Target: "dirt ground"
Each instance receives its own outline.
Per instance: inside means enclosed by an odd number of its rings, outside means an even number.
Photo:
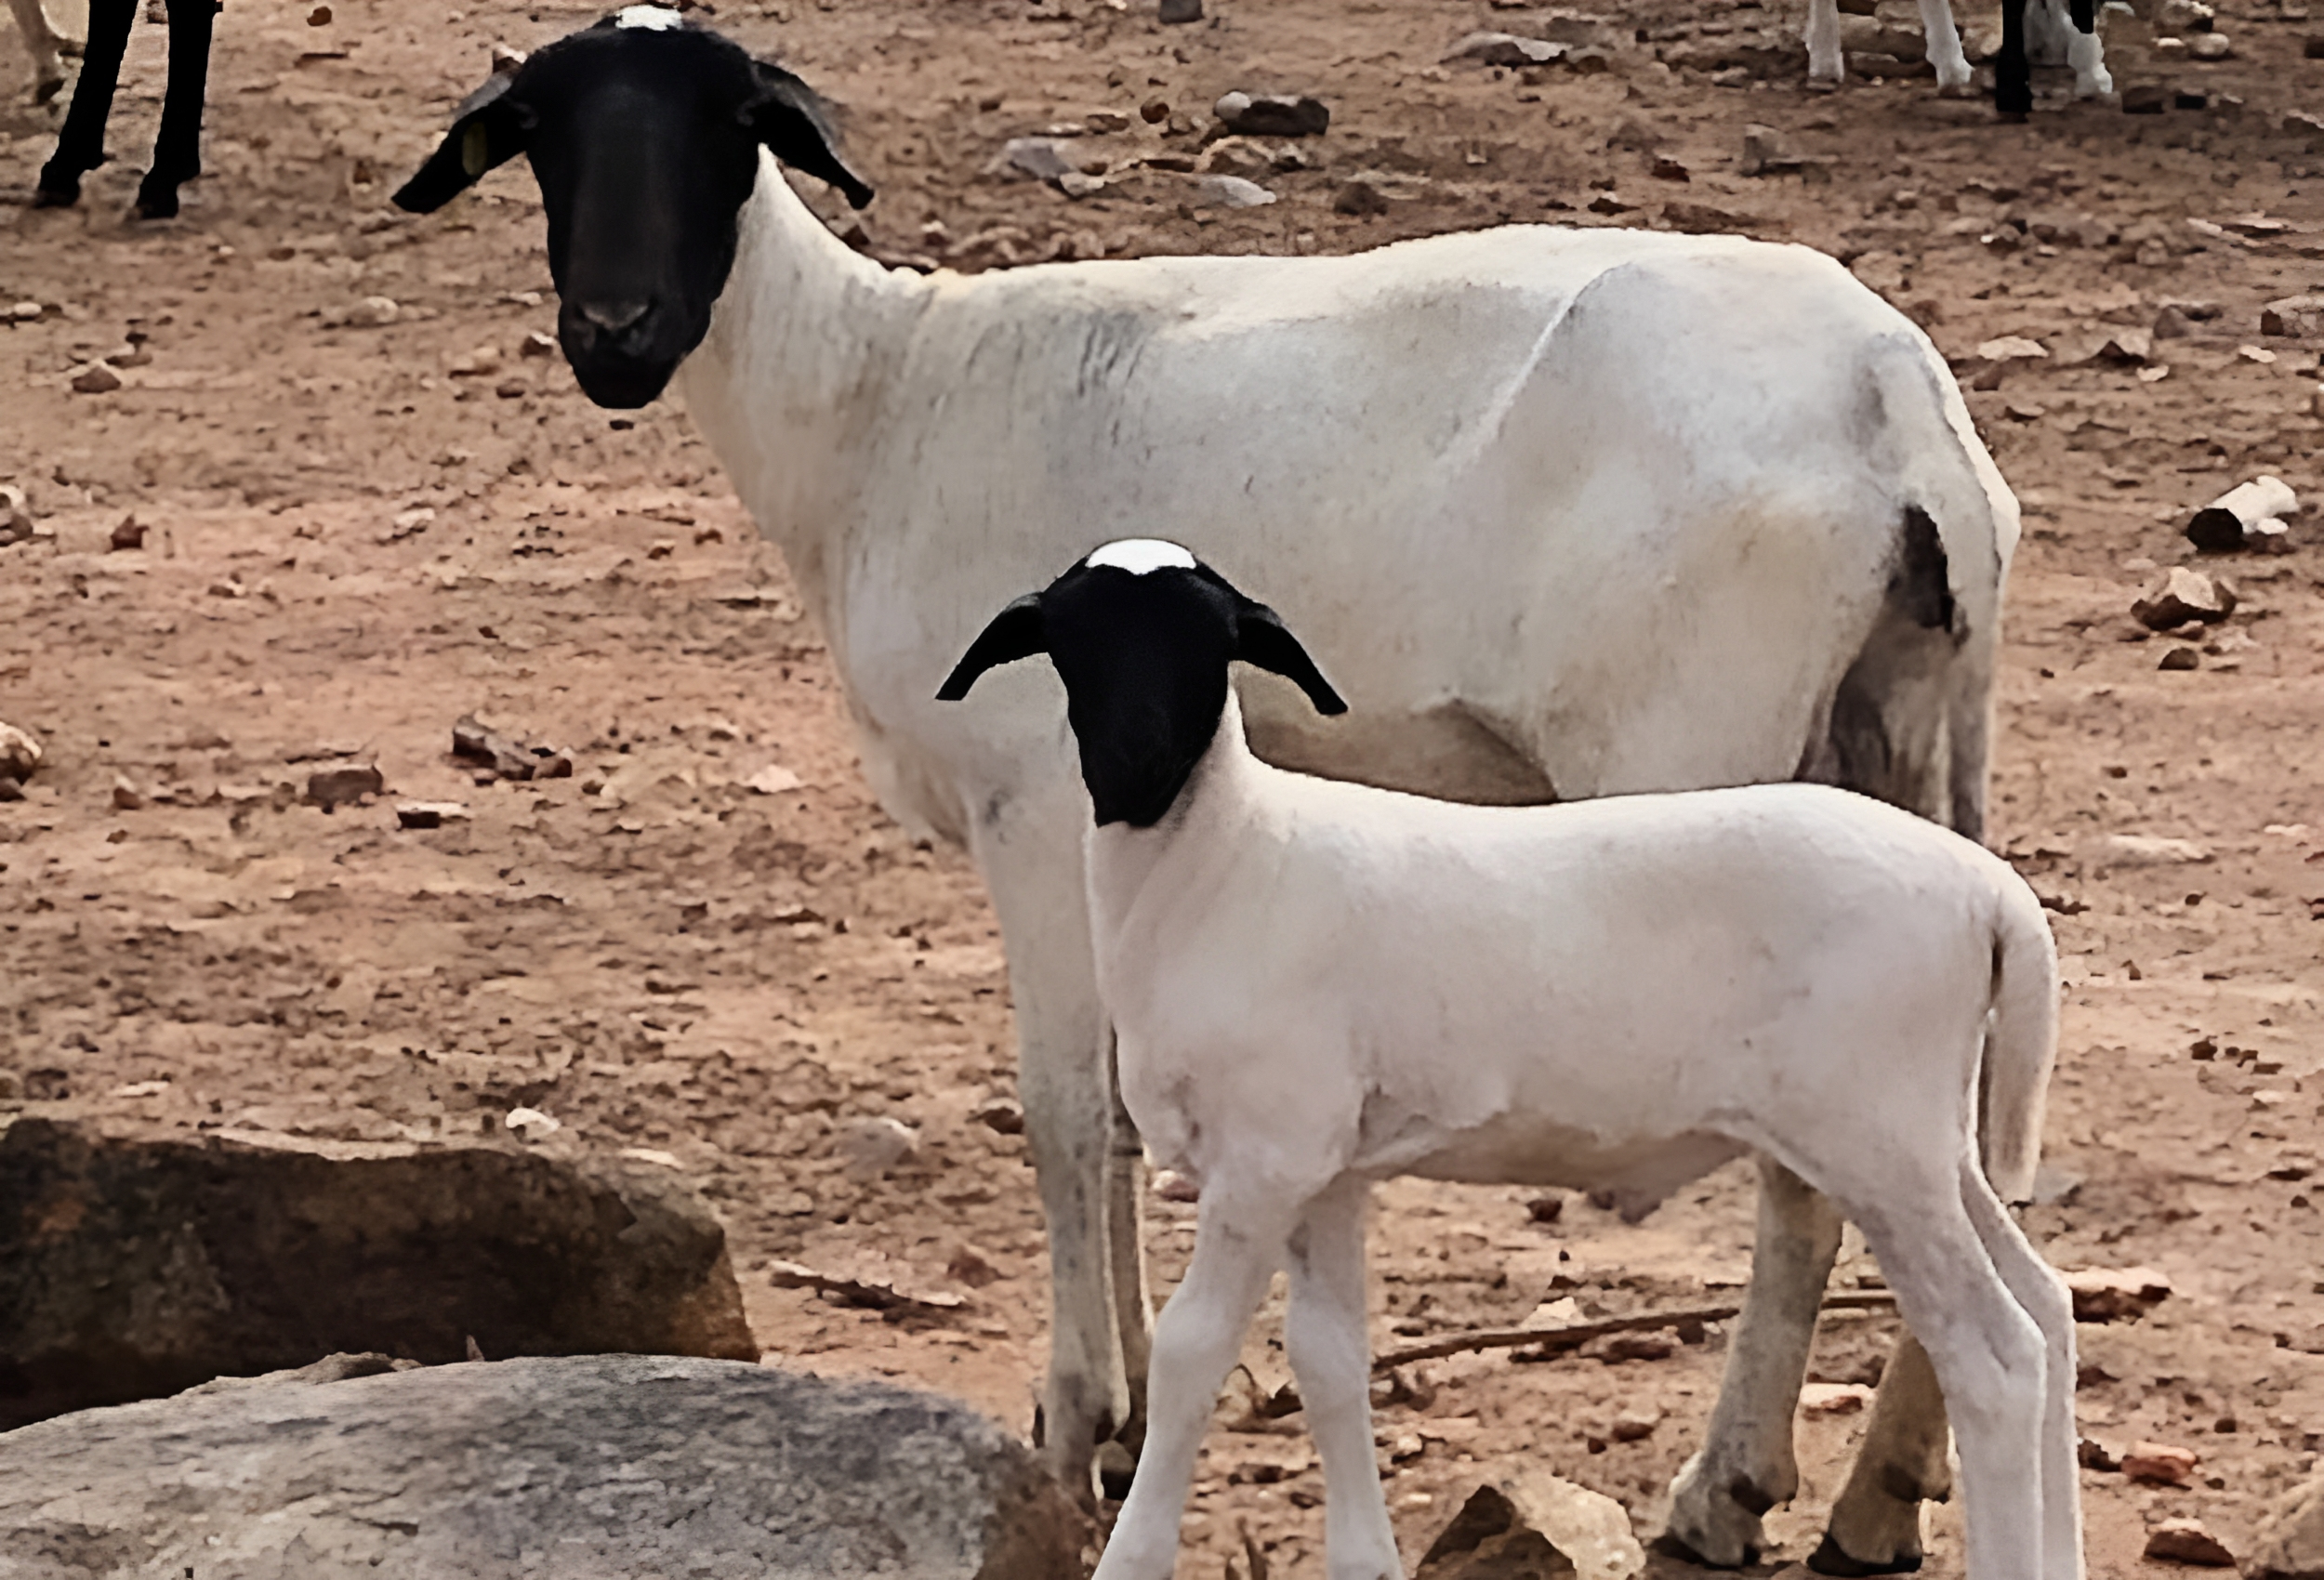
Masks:
[[[997,934],[967,861],[901,836],[860,782],[825,652],[680,409],[610,418],[524,338],[554,328],[538,203],[521,166],[427,221],[387,205],[499,42],[529,47],[593,17],[596,4],[471,0],[465,11],[352,0],[310,26],[309,0],[231,0],[218,37],[205,177],[175,225],[123,223],[159,103],[163,30],[139,29],[107,166],[77,212],[22,209],[52,135],[12,43],[0,46],[0,300],[43,309],[0,326],[0,477],[27,490],[42,535],[0,552],[0,717],[42,737],[50,760],[0,823],[0,1062],[44,1108],[356,1138],[476,1136],[521,1103],[550,1112],[584,1144],[662,1152],[727,1215],[754,1327],[771,1357],[954,1389],[1023,1429],[1045,1350],[1043,1233],[1021,1136],[1006,1133],[1013,1061]],[[729,1],[719,23],[792,65],[841,107],[854,161],[878,187],[865,245],[959,267],[1170,251],[1329,252],[1503,220],[1734,229],[1829,249],[1924,324],[1962,372],[1972,412],[2027,510],[2011,597],[1992,836],[2051,902],[2071,985],[2037,1231],[2058,1265],[2159,1267],[2177,1292],[2143,1322],[2082,1327],[2084,1432],[2197,1449],[2197,1484],[2162,1491],[2085,1471],[2093,1574],[2137,1575],[2147,1524],[2192,1514],[2241,1552],[2260,1514],[2324,1449],[2324,1213],[2317,1209],[2324,810],[2315,782],[2324,547],[2226,564],[2243,602],[2197,644],[2146,639],[2126,614],[2196,505],[2261,471],[2319,490],[2317,344],[2260,334],[2262,303],[2324,285],[2324,143],[2281,120],[2324,88],[2296,0],[2222,0],[2223,63],[2114,43],[2118,78],[2203,97],[2151,116],[2065,102],[2062,72],[2024,126],[1905,71],[1809,93],[1794,0],[1651,0],[1621,9],[1607,54],[1534,74],[1438,63],[1467,31],[1538,21],[1485,0],[1212,0],[1212,20],[1173,29],[1101,0]],[[1591,1315],[1725,1298],[1748,1266],[1750,1175],[1720,1173],[1634,1229],[1577,1197],[1543,1223],[1522,1191],[1388,1187],[1373,1234],[1378,1343],[1511,1323],[1558,1298]],[[1416,1559],[1466,1480],[1497,1464],[1540,1463],[1622,1499],[1646,1532],[1714,1397],[1724,1341],[1717,1325],[1664,1359],[1466,1357],[1421,1365],[1380,1424],[1399,1530]],[[1327,136],[1206,154],[1279,194],[1268,207],[1194,207],[1195,176],[1146,165],[1084,199],[985,170],[1006,138],[1113,111],[1131,127],[1080,139],[1091,160],[1197,154],[1212,99],[1229,88],[1314,92],[1333,108]],[[1245,1532],[1274,1577],[1320,1575],[1320,1478],[1303,1436],[1214,1432],[1179,1573],[1248,1579]],[[1809,1550],[1864,1417],[1802,1418],[1803,1494],[1770,1519],[1777,1568]],[[958,1312],[898,1323],[768,1282],[777,1259],[966,1297]],[[446,747],[469,713],[575,757],[572,779],[480,785]],[[852,1178],[836,1150],[854,1122],[888,1115],[918,1127],[919,1154],[880,1180]],[[1856,1314],[1828,1320],[1814,1375],[1871,1380],[1894,1323]],[[376,761],[391,794],[328,814],[297,799],[311,770]],[[1741,174],[1745,125],[1776,127],[1810,160],[1802,174]],[[1164,1289],[1191,1243],[1189,1209],[1156,1203],[1151,1242]],[[1929,1574],[1960,1575],[1959,1513],[1934,1513]],[[465,802],[440,831],[400,830],[393,800]],[[1992,370],[1976,346],[2027,336],[2050,355]],[[2105,842],[2125,834],[2195,842],[2146,865]],[[1248,1349],[1262,1383],[1284,1376],[1271,1311]],[[124,388],[75,393],[73,370],[113,354]],[[391,324],[347,322],[372,296],[400,304]],[[1613,1442],[1619,1412],[1657,1423]]]

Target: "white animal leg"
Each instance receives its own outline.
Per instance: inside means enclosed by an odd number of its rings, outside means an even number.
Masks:
[[[1812,82],[1838,83],[1844,78],[1844,57],[1842,49],[1837,0],[1810,0],[1805,39],[1810,59],[1809,75]]]
[[[1144,1201],[1148,1183],[1145,1152],[1134,1124],[1121,1099],[1116,1060],[1107,1060],[1111,1122],[1103,1190],[1108,1247],[1108,1271],[1121,1362],[1129,1388],[1129,1412],[1116,1435],[1134,1456],[1142,1443],[1146,1413],[1145,1388],[1150,1363],[1153,1319],[1142,1238]]]
[[[2045,1333],[2018,1299],[1987,1251],[1964,1203],[1965,1184],[1938,1195],[1902,1197],[1893,1186],[1872,1198],[1879,1211],[1859,1216],[1908,1323],[1925,1344],[1940,1381],[1958,1445],[1967,1527],[1967,1571],[1978,1580],[2045,1580],[2044,1443],[2049,1405]]]
[[[1922,1556],[1921,1513],[1922,1501],[1940,1501],[1949,1496],[1948,1429],[1941,1389],[1927,1352],[1908,1333],[1900,1339],[1883,1372],[1866,1435],[1842,1492],[1836,1500],[1813,1566],[1826,1574],[1906,1573],[1919,1569]]]
[[[1285,1330],[1288,1355],[1325,1469],[1327,1580],[1403,1580],[1404,1574],[1375,1459],[1369,1397],[1369,1350],[1365,1305],[1365,1219],[1369,1192],[1367,1181],[1347,1176],[1314,1202],[1288,1242],[1289,1301]]]
[[[1763,1542],[1762,1515],[1794,1495],[1799,1481],[1793,1441],[1793,1420],[1825,1284],[1840,1243],[1841,1218],[1833,1205],[1782,1165],[1763,1159],[1758,1227],[1750,1282],[1703,1448],[1685,1463],[1673,1484],[1673,1501],[1666,1537],[1711,1565],[1734,1567],[1755,1562]]]
[[[1205,1182],[1195,1247],[1184,1277],[1166,1305],[1155,1330],[1148,1395],[1151,1410],[1144,1453],[1093,1580],[1169,1580],[1174,1571],[1182,1516],[1205,1428],[1246,1330],[1284,1256],[1286,1235],[1298,1209],[1286,1210],[1268,1192],[1238,1191],[1216,1178]]]
[[[1114,1314],[1104,1198],[1112,1113],[1107,1052],[1110,1035],[1098,995],[1077,858],[1061,863],[1053,846],[1021,824],[1005,832],[980,828],[972,843],[1003,928],[1019,1044],[1019,1084],[1028,1143],[1045,1214],[1051,1266],[1050,1361],[1043,1390],[1038,1433],[1044,1462],[1063,1485],[1092,1497],[1095,1450],[1129,1417],[1129,1398]]]
[[[60,37],[50,24],[39,0],[10,0],[12,13],[30,56],[33,71],[35,101],[45,103],[54,97],[66,80],[59,54]]]
[[[1972,1221],[1987,1251],[2015,1298],[2041,1329],[2045,1347],[2043,1416],[2040,1434],[2043,1580],[2080,1580],[2084,1571],[2079,1503],[2078,1432],[2073,1405],[2077,1369],[2072,1303],[2062,1281],[2029,1244],[1977,1168],[1963,1166],[1962,1195]]]
[[[1924,32],[1926,58],[1935,70],[1940,90],[1955,92],[1969,86],[1972,73],[1961,46],[1948,0],[1920,0],[1919,7]]]
[[[2030,0],[2026,11],[2025,26],[2027,59],[2031,65],[2054,66],[2067,63],[2069,52],[2068,39],[2074,30],[2067,16],[2066,0]]]
[[[2086,34],[2069,26],[2067,44],[2067,59],[2075,74],[2077,99],[2091,99],[2111,93],[2114,89],[2113,78],[2104,65],[2102,42],[2095,33]]]

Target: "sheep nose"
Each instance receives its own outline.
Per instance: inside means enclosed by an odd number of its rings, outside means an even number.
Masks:
[[[619,333],[631,327],[644,318],[651,309],[651,304],[644,301],[616,301],[613,302],[585,302],[579,306],[580,313],[589,323],[607,333]]]

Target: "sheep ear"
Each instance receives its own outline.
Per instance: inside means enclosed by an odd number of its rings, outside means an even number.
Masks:
[[[936,694],[939,701],[964,700],[973,683],[989,668],[1048,652],[1045,621],[1038,594],[1029,594],[1011,602],[981,633]]]
[[[1284,677],[1300,687],[1321,715],[1333,716],[1347,712],[1347,704],[1328,683],[1301,644],[1272,609],[1246,599],[1240,600],[1236,621],[1237,641],[1235,657]]]
[[[873,190],[844,165],[835,150],[835,139],[820,99],[799,77],[779,67],[763,61],[753,61],[760,93],[741,112],[742,121],[779,161],[838,188],[854,209],[863,209],[874,197]]]
[[[524,151],[535,119],[529,108],[508,98],[512,76],[497,72],[460,105],[452,126],[440,147],[391,199],[398,207],[412,213],[433,213],[492,169]]]

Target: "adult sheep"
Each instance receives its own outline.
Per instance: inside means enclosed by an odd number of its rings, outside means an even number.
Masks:
[[[2074,71],[2076,99],[2096,98],[2114,91],[2096,26],[2097,0],[2032,0],[2029,20],[2027,0],[2002,0],[2002,36],[1994,59],[1996,107],[2005,116],[2022,117],[2032,109],[2030,66],[2037,58],[2045,64],[2065,63]],[[1919,0],[1926,56],[1942,89],[1966,88],[1973,72],[1962,48],[1948,0]],[[1810,0],[1805,39],[1810,56],[1810,83],[1837,84],[1846,75],[1838,0]]]
[[[1982,818],[2000,588],[2016,536],[2016,509],[1926,337],[1820,254],[1735,239],[1513,226],[1323,259],[1165,257],[929,277],[884,269],[841,244],[783,179],[777,159],[866,202],[799,79],[665,10],[636,6],[547,46],[472,98],[397,203],[426,212],[522,152],[541,185],[563,347],[585,390],[603,406],[641,406],[672,379],[825,628],[875,789],[899,822],[967,846],[987,881],[1007,942],[1027,1128],[1051,1240],[1053,1344],[1042,1407],[1049,1463],[1087,1487],[1095,1444],[1130,1421],[1150,1323],[1138,1242],[1139,1143],[1116,1110],[1089,941],[1079,839],[1088,809],[1055,682],[1031,672],[999,677],[973,721],[932,702],[933,686],[994,607],[1074,557],[1132,528],[1168,536],[1271,594],[1362,705],[1327,732],[1263,679],[1244,691],[1255,748],[1277,764],[1461,799],[1511,802],[1810,777],[1856,787],[1976,836]],[[1839,1218],[1802,1185],[1771,1170],[1753,1288],[1708,1443],[1681,1477],[1672,1536],[1713,1560],[1740,1563],[1760,1540],[1759,1514],[1795,1490],[1791,1415]],[[1895,1568],[1918,1557],[1917,1494],[1943,1488],[1945,1426],[1927,1360],[1909,1345],[1890,1366],[1882,1430],[1834,1520],[1833,1562]]]

